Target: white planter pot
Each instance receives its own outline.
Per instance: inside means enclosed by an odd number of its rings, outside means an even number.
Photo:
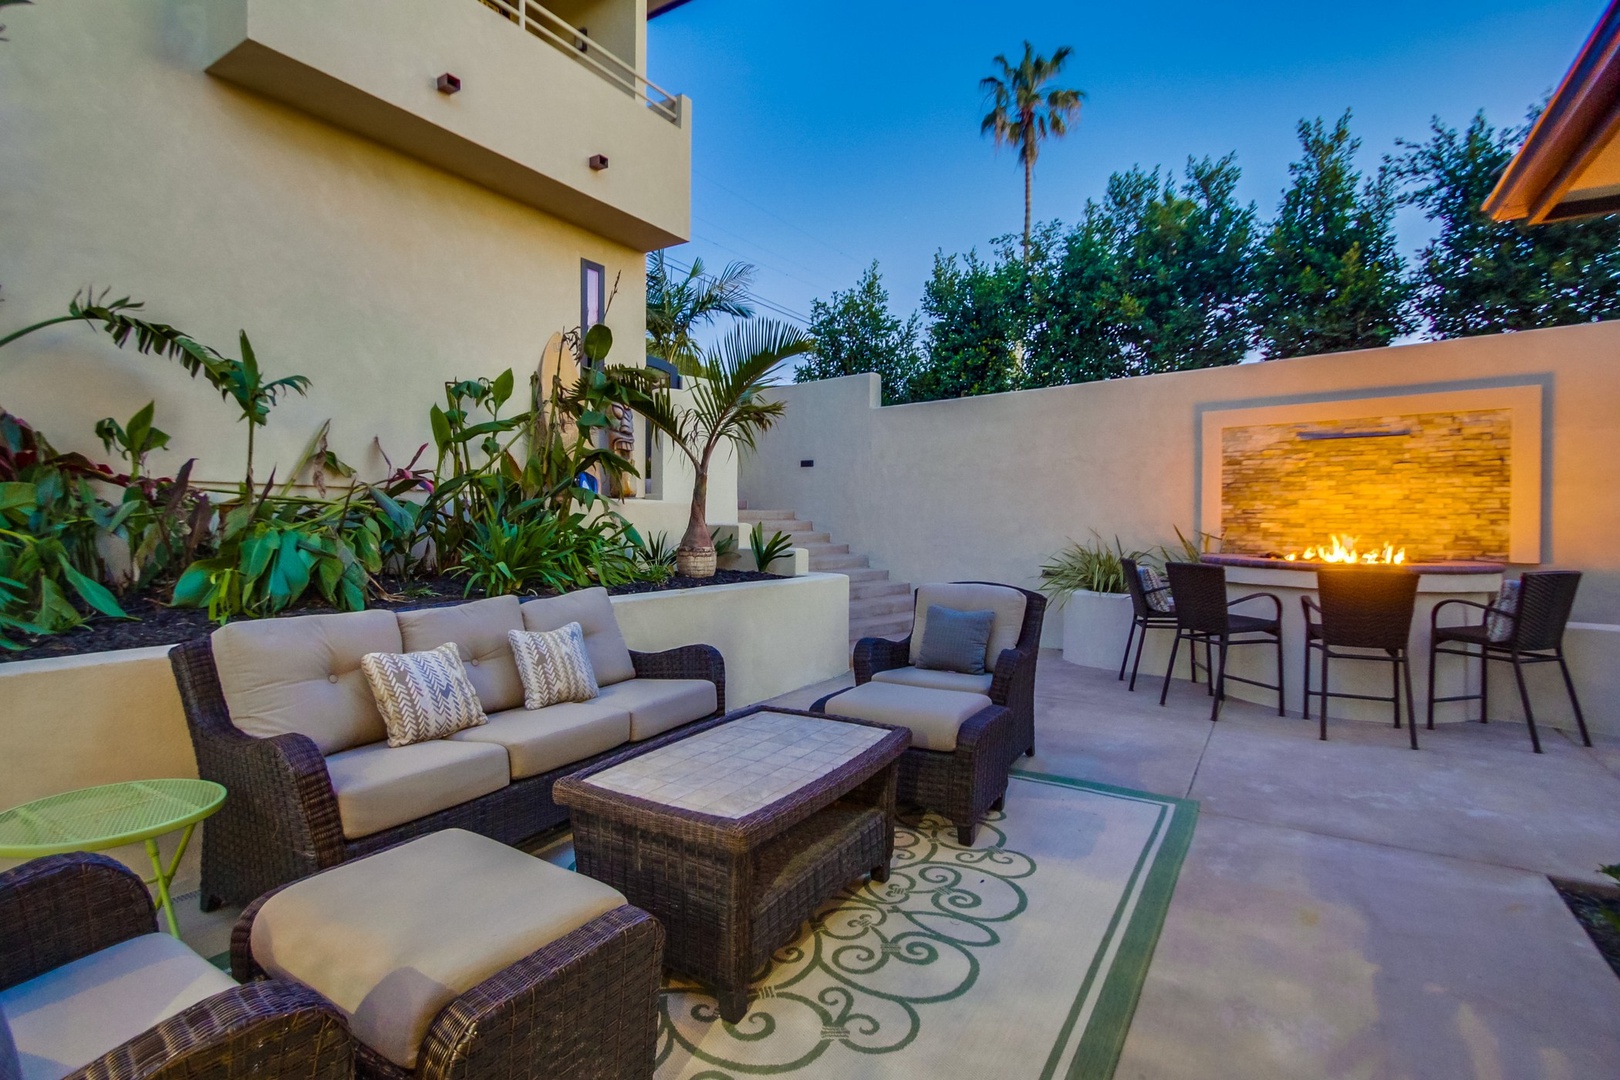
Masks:
[[[1131,623],[1132,608],[1129,594],[1108,594],[1077,590],[1068,596],[1063,606],[1063,657],[1067,662],[1089,667],[1118,669]]]

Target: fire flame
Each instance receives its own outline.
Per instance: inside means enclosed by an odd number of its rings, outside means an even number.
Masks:
[[[1398,549],[1388,543],[1365,551],[1357,550],[1358,537],[1333,534],[1330,538],[1330,543],[1317,547],[1307,547],[1301,554],[1289,553],[1283,557],[1288,561],[1306,561],[1339,564],[1393,565],[1405,564],[1406,552],[1404,547]]]

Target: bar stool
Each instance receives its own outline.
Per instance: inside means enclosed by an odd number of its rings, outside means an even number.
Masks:
[[[1488,722],[1488,663],[1493,660],[1512,663],[1535,754],[1542,751],[1523,671],[1525,664],[1558,663],[1585,746],[1592,744],[1561,644],[1582,574],[1576,571],[1539,571],[1522,573],[1515,596],[1514,583],[1505,583],[1496,602],[1487,606],[1457,598],[1440,602],[1431,614],[1428,727],[1433,728],[1435,703],[1479,699],[1482,704],[1481,723]],[[1435,657],[1441,653],[1482,660],[1481,694],[1435,697]],[[1480,624],[1444,627],[1439,625],[1440,610],[1452,604],[1481,609],[1485,616]],[[1458,648],[1442,648],[1442,644],[1454,644]]]
[[[1215,653],[1215,665],[1209,673],[1213,700],[1210,720],[1216,722],[1225,693],[1227,679],[1278,691],[1278,716],[1285,715],[1283,689],[1283,657],[1281,627],[1281,600],[1274,594],[1259,592],[1228,601],[1224,566],[1210,564],[1171,562],[1166,564],[1177,617],[1177,631],[1161,691],[1160,706],[1164,705],[1179,645],[1184,638],[1195,651],[1199,643]],[[1251,644],[1274,644],[1276,652],[1278,682],[1275,686],[1227,673],[1228,648]],[[1230,608],[1262,597],[1273,602],[1275,614],[1270,618],[1231,613]]]
[[[1320,739],[1327,740],[1327,699],[1331,697],[1392,702],[1396,730],[1402,726],[1400,703],[1403,679],[1411,750],[1419,749],[1410,676],[1409,640],[1419,575],[1406,570],[1343,567],[1317,569],[1319,603],[1308,596],[1301,598],[1305,621],[1304,676],[1305,680],[1304,717],[1309,720],[1311,708],[1311,653],[1321,654]],[[1329,691],[1329,660],[1358,660],[1392,664],[1392,694],[1388,696]]]
[[[1130,663],[1131,676],[1128,689],[1133,692],[1148,629],[1176,629],[1177,622],[1173,604],[1167,589],[1157,590],[1151,596],[1142,579],[1141,569],[1133,558],[1121,558],[1121,565],[1133,609],[1131,629],[1128,636],[1118,678],[1124,680],[1126,665]],[[1197,665],[1195,656],[1192,681],[1197,682]],[[1135,662],[1131,663],[1133,640],[1135,644]],[[1154,602],[1159,596],[1163,598],[1157,607]]]

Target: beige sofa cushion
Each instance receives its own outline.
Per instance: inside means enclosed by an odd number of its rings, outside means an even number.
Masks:
[[[874,674],[871,681],[982,694],[988,694],[993,681],[993,674],[973,675],[958,672],[907,667],[884,670]]]
[[[344,835],[350,839],[366,836],[491,793],[509,783],[509,764],[506,751],[499,745],[441,739],[398,747],[379,742],[327,756],[326,765],[336,795]]]
[[[935,583],[917,586],[915,616],[910,642],[910,664],[915,667],[919,661],[929,605],[937,605],[959,611],[992,611],[995,615],[986,652],[985,670],[993,673],[997,661],[1002,651],[1017,647],[1027,602],[1022,592],[1009,587],[990,584]]]
[[[491,715],[485,725],[451,735],[452,740],[498,744],[505,748],[509,757],[510,775],[513,780],[539,775],[604,752],[627,742],[630,737],[630,715],[624,708],[593,701],[581,703],[561,703],[538,710],[519,708]]]
[[[955,751],[958,730],[963,722],[992,704],[989,698],[981,694],[873,681],[839,694],[826,703],[825,710],[829,715],[847,716],[911,729],[913,747],[944,752]]]
[[[602,688],[597,702],[627,710],[630,720],[630,740],[640,741],[662,733],[682,724],[707,716],[715,711],[717,704],[716,686],[707,680],[661,679],[637,678]]]
[[[606,590],[599,587],[569,593],[556,597],[536,599],[523,603],[521,609],[525,628],[532,631],[553,631],[573,622],[580,623],[585,636],[586,647],[597,683],[602,687],[635,678],[635,670]]]
[[[153,933],[131,938],[0,992],[0,1009],[9,1024],[21,1060],[23,1080],[58,1080],[196,1003],[235,986],[230,977],[168,934]]]
[[[365,653],[401,653],[402,642],[395,614],[381,610],[233,622],[212,633],[211,644],[222,688],[234,725],[247,734],[265,738],[293,731],[310,737],[325,755],[386,739],[386,730],[360,663]]]
[[[291,978],[320,992],[348,1016],[352,1034],[398,1066],[412,1068],[434,1017],[459,995],[522,958],[626,903],[621,893],[590,878],[551,865],[487,838],[460,830],[444,830],[307,878],[272,896],[258,912],[251,931],[251,950],[258,964],[272,974]]]
[[[523,701],[523,690],[507,637],[508,631],[524,629],[518,599],[514,596],[502,596],[461,604],[399,612],[397,616],[404,652],[422,652],[450,642],[456,645],[485,712],[489,713],[517,707]]]

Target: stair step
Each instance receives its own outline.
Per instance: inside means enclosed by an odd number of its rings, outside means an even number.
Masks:
[[[831,544],[831,537],[829,533],[824,531],[811,531],[807,530],[797,530],[788,532],[795,546],[806,547],[816,544]]]
[[[911,591],[908,583],[877,579],[856,581],[852,576],[850,588],[850,595],[852,600],[897,596],[905,597],[910,603]]]
[[[761,521],[772,522],[795,519],[795,511],[791,510],[761,509],[744,509],[739,506],[739,520],[750,523]]]
[[[850,605],[850,616],[852,621],[871,617],[901,615],[909,617],[912,611],[912,601],[910,595],[900,594],[857,599],[852,599]]]
[[[905,636],[911,630],[911,619],[909,613],[901,616],[883,616],[859,619],[852,618],[850,622],[850,639],[853,643],[864,637],[883,637],[896,638]]]
[[[867,556],[851,554],[835,554],[833,555],[812,556],[810,560],[810,569],[817,571],[828,571],[839,572],[850,569],[865,569],[869,567],[869,560]]]
[[[850,554],[849,544],[817,543],[800,543],[796,542],[795,545],[806,549],[812,561],[819,557],[845,555]]]

